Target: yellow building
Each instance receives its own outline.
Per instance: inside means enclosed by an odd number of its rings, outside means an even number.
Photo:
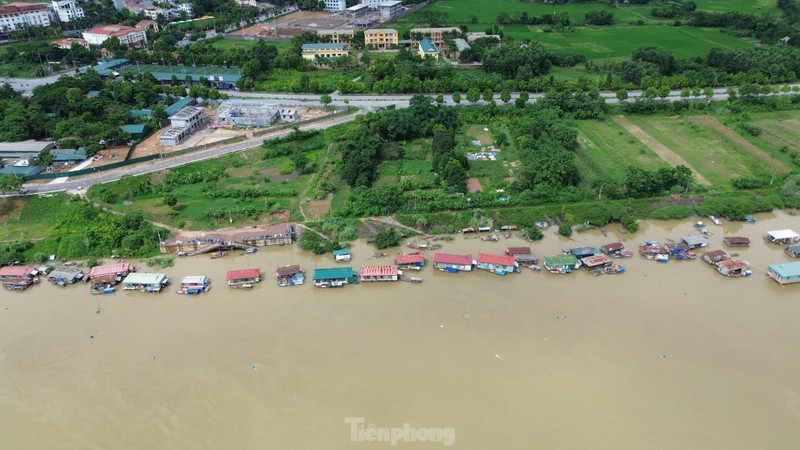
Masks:
[[[398,32],[394,29],[369,29],[364,31],[365,44],[368,48],[381,49],[392,48],[390,47],[398,45]]]
[[[321,37],[324,36],[330,38],[329,43],[348,43],[352,42],[354,35],[354,30],[350,29],[332,29],[328,30],[317,30],[316,34]]]
[[[313,44],[302,44],[302,58],[309,60],[313,60],[317,58],[332,59],[338,58],[344,56],[348,56],[350,53],[350,49],[346,44],[324,43],[317,43]]]
[[[441,28],[415,28],[410,30],[411,42],[412,46],[416,46],[422,38],[427,38],[439,47],[444,47],[444,35],[448,33],[455,34],[460,34],[461,30],[459,28],[451,27],[443,27]],[[419,35],[422,37],[418,39]]]

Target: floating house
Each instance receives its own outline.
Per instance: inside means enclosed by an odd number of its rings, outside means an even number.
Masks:
[[[180,289],[176,292],[179,294],[196,295],[208,291],[210,288],[210,279],[205,276],[185,276],[182,280]]]
[[[573,255],[559,255],[561,256],[545,257],[544,260],[544,265],[550,273],[559,274],[566,274],[580,268],[581,262]]]
[[[298,265],[286,265],[288,266],[278,267],[276,271],[276,279],[279,287],[283,287],[300,285],[304,284],[304,270]]]
[[[399,277],[399,273],[398,266],[394,265],[368,265],[366,266],[362,266],[360,272],[360,280],[363,282],[390,281],[398,281]]]
[[[613,260],[607,255],[603,254],[596,255],[587,257],[581,259],[581,265],[591,272],[597,269],[602,269],[602,268],[611,266],[613,264]]]
[[[433,266],[439,270],[454,273],[460,271],[472,271],[473,260],[471,255],[461,255],[441,253],[434,253]]]
[[[669,259],[669,252],[665,249],[661,247],[657,241],[647,241],[639,246],[639,251],[640,255],[646,259],[651,260],[655,260],[661,262],[667,262]]]
[[[800,262],[790,262],[792,263],[770,264],[768,267],[767,274],[780,284],[785,285],[785,284],[800,283]]]
[[[335,262],[347,262],[351,260],[351,254],[349,250],[350,249],[338,249],[340,250],[335,250],[332,252],[334,257]]]
[[[504,275],[508,273],[519,272],[519,267],[513,256],[505,255],[498,255],[482,253],[479,253],[476,262],[476,268],[486,270],[499,275]]]
[[[31,266],[7,266],[0,268],[0,283],[7,289],[14,291],[19,291],[24,290],[30,287],[34,284],[38,282],[38,270]]]
[[[784,244],[786,245],[794,243],[800,242],[800,235],[789,229],[785,229],[783,230],[770,231],[762,237],[768,242],[775,244]]]
[[[735,278],[748,276],[752,274],[750,263],[746,261],[730,259],[719,262],[716,266],[719,273],[726,276]]]
[[[702,259],[709,264],[716,265],[721,262],[729,259],[728,253],[722,250],[716,250],[707,252],[703,255]]]
[[[700,235],[690,235],[688,236],[681,237],[681,241],[687,245],[689,249],[701,248],[702,247],[707,247],[709,241],[704,237]]]
[[[413,253],[409,254],[402,254],[398,255],[395,259],[395,263],[399,266],[403,268],[411,267],[415,267],[419,268],[424,266],[426,262],[425,256],[419,253]]]
[[[505,249],[504,253],[509,256],[513,257],[515,261],[519,264],[524,265],[530,265],[538,263],[538,258],[534,255],[529,247],[509,247]]]
[[[791,257],[796,258],[800,258],[800,245],[789,245],[784,249],[785,253]]]
[[[324,288],[331,287],[342,287],[347,284],[359,284],[358,274],[352,267],[341,267],[339,268],[319,268],[314,270],[312,278],[313,284],[318,287]]]
[[[69,284],[74,284],[74,283],[83,279],[84,275],[82,271],[78,270],[64,269],[55,270],[48,274],[48,280],[52,283],[58,286],[65,286]]]
[[[693,260],[697,258],[696,253],[690,251],[690,246],[686,242],[680,241],[682,242],[673,242],[665,244],[662,248],[662,250],[667,252],[670,256],[677,260]]]
[[[236,270],[227,272],[226,279],[228,286],[232,288],[251,288],[253,283],[257,283],[261,281],[261,274],[259,268],[252,268],[248,269]]]
[[[131,273],[135,272],[135,268],[129,263],[125,262],[121,262],[115,264],[92,267],[84,279],[85,282],[90,282],[94,284],[115,284],[120,282]]]
[[[122,282],[124,290],[138,290],[142,292],[155,293],[159,292],[168,285],[169,281],[165,273],[130,273]]]
[[[571,248],[568,253],[579,259],[592,256],[599,254],[597,247],[591,246],[587,246],[585,247],[581,247]]]
[[[751,245],[750,239],[746,237],[736,236],[723,237],[723,243],[730,247],[747,247]]]
[[[611,256],[618,256],[620,252],[624,249],[624,245],[620,242],[609,243],[601,246],[600,251],[605,254]]]

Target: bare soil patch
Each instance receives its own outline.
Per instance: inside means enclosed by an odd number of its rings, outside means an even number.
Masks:
[[[264,175],[269,177],[271,182],[291,181],[299,177],[299,173],[294,172],[287,174],[280,174],[278,169],[272,168],[268,168],[260,171],[260,173]]]
[[[773,158],[768,154],[736,133],[735,131],[725,126],[714,117],[705,115],[693,116],[690,119],[691,122],[701,126],[707,127],[722,135],[726,140],[751,154],[770,167],[781,173],[785,173],[787,169],[783,164]]]
[[[685,160],[681,157],[673,152],[663,144],[652,137],[639,127],[631,122],[624,116],[619,115],[613,117],[613,120],[624,128],[631,134],[637,138],[661,158],[673,166],[682,165],[690,169],[694,175],[697,182],[704,184],[710,184],[708,180],[695,169]]]
[[[252,37],[254,36],[265,37],[284,38],[296,36],[307,30],[328,29],[343,29],[349,20],[341,16],[334,16],[328,13],[311,11],[299,11],[274,19],[270,24],[258,24],[233,32],[232,34]]]
[[[317,220],[328,212],[334,195],[327,195],[325,199],[321,200],[311,200],[307,205],[303,207],[304,212],[309,220]]]
[[[467,184],[467,192],[470,193],[477,192],[481,192],[483,191],[482,186],[479,179],[475,178],[467,178],[466,182]]]

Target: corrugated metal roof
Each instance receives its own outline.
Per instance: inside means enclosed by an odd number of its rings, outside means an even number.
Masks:
[[[448,264],[463,265],[471,265],[473,260],[471,255],[461,255],[441,253],[434,254],[433,262],[436,263]]]
[[[397,256],[395,262],[398,264],[412,264],[421,263],[425,262],[425,257],[421,254],[418,253],[414,254],[405,254]]]
[[[6,266],[1,268],[0,269],[0,277],[22,277],[29,276],[36,269],[32,266]]]
[[[772,264],[768,266],[770,270],[782,278],[789,278],[800,277],[800,262],[790,262],[792,263]]]
[[[581,259],[581,262],[589,268],[594,267],[601,266],[606,264],[610,264],[613,260],[605,254],[600,254],[594,256],[586,257]]]
[[[352,267],[343,267],[339,268],[318,268],[314,270],[313,275],[313,280],[337,279],[348,278],[355,276],[357,274]]]
[[[515,264],[515,259],[511,256],[479,253],[477,258],[477,262],[487,264],[507,266],[513,267]]]
[[[184,285],[199,285],[204,284],[208,281],[208,277],[204,276],[186,276],[182,279],[181,284]]]
[[[226,275],[226,280],[229,281],[245,279],[249,279],[260,278],[260,269],[256,268],[252,268],[248,269],[244,269],[240,270],[228,271]]]
[[[126,277],[123,281],[124,284],[158,284],[162,282],[166,278],[166,274],[162,273],[146,273],[142,272],[140,273],[132,273]]]
[[[509,247],[504,251],[508,255],[517,255],[532,254],[530,247]]]
[[[366,266],[362,266],[361,269],[360,274],[362,277],[369,276],[396,276],[398,273],[398,267],[394,265],[370,265]]]
[[[86,278],[91,278],[99,276],[114,275],[129,272],[131,269],[131,265],[126,262],[121,262],[116,264],[99,266],[92,267]]]
[[[766,233],[772,237],[772,238],[777,240],[786,239],[795,239],[800,237],[797,233],[790,229],[783,229],[785,230],[780,230],[770,231]]]
[[[301,267],[298,265],[286,265],[288,266],[278,267],[275,274],[278,276],[282,276],[293,275],[302,271]]]

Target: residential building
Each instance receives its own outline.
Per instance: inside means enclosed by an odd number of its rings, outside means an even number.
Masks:
[[[461,32],[460,28],[450,27],[441,27],[439,28],[415,28],[410,30],[412,45],[416,45],[423,38],[427,38],[431,41],[438,47],[444,46],[444,38],[446,34],[460,34]]]
[[[317,30],[317,36],[322,37],[329,39],[329,43],[334,43],[338,44],[343,43],[348,43],[352,41],[354,37],[354,29],[332,29],[330,30]]]
[[[349,48],[346,44],[338,43],[340,44],[328,43],[317,43],[313,44],[302,44],[302,58],[309,60],[313,60],[317,58],[338,58],[343,56],[347,56],[351,53]]]
[[[47,27],[51,25],[50,16],[50,12],[46,5],[35,3],[13,2],[0,7],[0,29],[11,31],[23,26],[40,27]]]
[[[431,57],[435,59],[439,59],[439,50],[435,44],[429,39],[426,38],[421,40],[418,44],[418,53],[421,58]]]
[[[463,271],[471,271],[473,266],[473,260],[471,254],[463,255],[440,253],[435,253],[433,259],[433,266],[442,271],[452,272]]]
[[[487,270],[494,273],[503,274],[517,272],[519,271],[518,265],[513,256],[488,254],[484,253],[479,253],[476,262],[476,268]]]
[[[193,17],[193,5],[190,3],[182,3],[177,5],[178,12],[179,11],[181,11],[185,12],[189,19]]]
[[[178,145],[190,136],[191,136],[192,132],[185,128],[177,127],[171,127],[159,134],[159,143],[164,146],[176,146]]]
[[[52,7],[57,16],[59,21],[63,23],[70,22],[74,20],[83,18],[85,17],[83,8],[79,6],[76,0],[52,0]]]
[[[226,280],[229,287],[237,288],[240,287],[245,287],[252,284],[261,282],[261,273],[259,268],[251,268],[249,269],[245,269],[228,271],[226,275]]]
[[[287,122],[291,122],[295,121],[299,119],[299,114],[297,110],[293,109],[283,109],[281,110],[280,111],[280,119],[283,121]]]
[[[89,45],[87,41],[83,39],[77,38],[65,38],[53,41],[53,45],[61,49],[71,49],[72,45],[75,44],[82,46],[88,50],[89,49]]]
[[[325,6],[325,11],[332,12],[343,12],[346,8],[346,0],[324,0]]]
[[[276,122],[280,117],[278,105],[255,100],[238,100],[236,101],[226,101],[221,103],[218,110],[217,119],[214,126],[223,127],[262,127],[269,126]]]
[[[154,20],[149,20],[145,19],[140,21],[136,24],[135,28],[140,29],[145,31],[153,31],[157,33],[159,32],[159,28],[158,23]]]
[[[381,20],[389,20],[395,17],[402,9],[402,1],[396,0],[391,1],[384,1],[378,5],[378,9],[380,12],[380,16]]]
[[[398,37],[399,35],[396,29],[369,29],[364,31],[365,44],[368,48],[381,49],[390,48],[399,44]]]
[[[785,284],[800,283],[800,262],[790,262],[792,263],[770,264],[768,267],[767,274],[776,281],[781,284]]]
[[[361,0],[361,3],[367,5],[369,9],[376,10],[377,10],[380,4],[386,2],[386,0]]]
[[[121,44],[130,45],[145,45],[147,42],[146,30],[122,25],[113,24],[115,25],[107,25],[91,29],[82,33],[83,38],[91,45],[102,45],[109,37],[117,37]]]
[[[257,3],[256,0],[234,0],[237,5],[237,6],[244,7],[257,7]]]

